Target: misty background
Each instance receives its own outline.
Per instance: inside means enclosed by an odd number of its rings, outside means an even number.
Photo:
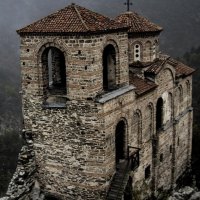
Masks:
[[[125,0],[58,0],[0,0],[0,62],[1,76],[9,78],[7,81],[14,82],[19,79],[19,38],[15,31],[33,22],[74,2],[85,7],[113,18],[126,10],[126,6],[124,4]],[[199,44],[200,22],[200,0],[190,0],[192,1],[184,0],[132,0],[133,4],[131,9],[145,16],[154,22],[164,27],[164,31],[161,36],[161,49],[174,57],[181,56],[193,47],[197,47]],[[10,76],[6,77],[9,72]]]
[[[16,30],[21,28],[54,12],[67,6],[73,2],[82,6],[110,17],[114,18],[121,13],[126,11],[125,0],[38,0],[0,0],[0,161],[0,197],[6,191],[7,185],[15,169],[17,160],[17,155],[21,146],[21,141],[18,137],[21,127],[21,101],[19,93],[20,89],[20,73],[19,56],[20,40]],[[200,0],[132,0],[131,12],[132,10],[148,18],[153,22],[165,28],[161,35],[160,41],[161,45],[161,51],[180,59],[196,68],[200,65]],[[199,107],[200,99],[199,89],[200,83],[200,76],[197,72],[194,78],[194,104],[195,110],[194,126],[195,144],[198,146],[200,139],[198,135],[200,128],[197,121],[200,117],[200,111]],[[197,166],[199,152],[198,148],[194,148],[195,156],[194,154],[195,166]]]

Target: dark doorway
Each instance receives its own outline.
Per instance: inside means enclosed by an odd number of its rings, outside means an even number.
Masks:
[[[45,195],[45,200],[58,200],[60,199],[52,195],[48,194],[49,195]]]
[[[51,93],[65,94],[66,92],[66,73],[65,58],[63,52],[61,52],[58,48],[52,47],[46,48],[42,55],[43,76],[43,78],[44,88],[48,90]]]
[[[116,149],[116,164],[118,164],[120,160],[121,159],[125,159],[125,133],[126,129],[125,131],[126,127],[124,121],[121,121],[117,124],[116,131],[115,145]]]
[[[103,53],[103,88],[105,91],[114,89],[116,86],[116,52],[114,47],[110,44],[111,45],[106,46]]]
[[[156,129],[157,131],[161,129],[163,121],[163,99],[161,98],[159,98],[157,102],[156,113]]]

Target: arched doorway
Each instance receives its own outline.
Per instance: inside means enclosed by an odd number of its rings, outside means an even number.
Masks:
[[[125,139],[126,130],[126,126],[124,121],[122,120],[117,124],[116,128],[115,139],[116,156],[116,165],[119,164],[120,160],[121,160],[125,159],[126,147],[125,148],[126,144]]]
[[[114,89],[116,85],[116,53],[115,49],[113,45],[110,44],[106,46],[103,52],[103,87],[104,91],[106,91]]]
[[[43,80],[43,85],[45,91],[46,89],[49,93],[54,94],[66,94],[66,72],[65,59],[64,55],[62,51],[55,47],[49,47],[45,49],[42,55],[42,60]]]

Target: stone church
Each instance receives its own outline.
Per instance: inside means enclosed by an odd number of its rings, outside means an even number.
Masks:
[[[65,8],[17,31],[21,40],[21,51],[22,103],[24,127],[22,134],[25,142],[20,154],[17,168],[7,192],[7,199],[25,199],[92,200],[111,200],[152,199],[163,191],[167,191],[175,187],[177,181],[190,166],[192,145],[192,124],[193,120],[192,97],[192,79],[193,69],[159,51],[159,38],[162,28],[134,12],[129,11],[117,16],[114,20],[75,4],[71,4]]]

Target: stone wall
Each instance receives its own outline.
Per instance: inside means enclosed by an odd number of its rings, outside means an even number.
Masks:
[[[159,37],[157,36],[147,36],[143,35],[139,36],[140,35],[136,36],[132,35],[134,36],[129,36],[129,62],[130,64],[136,61],[135,58],[136,55],[134,54],[137,54],[135,47],[137,44],[140,46],[140,61],[143,62],[152,62],[154,59],[159,58]]]
[[[35,181],[36,164],[35,161],[35,153],[33,150],[33,146],[32,133],[30,132],[25,132],[25,130],[22,134],[25,143],[21,150],[21,151],[18,158],[18,163],[17,168],[9,185],[8,188],[5,199],[13,200],[16,199],[22,200],[26,199],[28,200],[29,199],[29,195],[34,185]]]
[[[107,183],[108,177],[106,168],[107,164],[105,157],[105,135],[101,130],[102,120],[98,115],[99,106],[92,101],[96,95],[104,93],[103,89],[102,76],[103,69],[102,64],[103,50],[109,44],[114,46],[116,53],[116,85],[120,86],[128,84],[128,70],[127,33],[122,33],[102,35],[82,36],[49,36],[45,37],[39,36],[30,36],[22,37],[21,48],[22,79],[24,122],[25,130],[32,130],[34,141],[34,150],[36,155],[37,171],[37,178],[44,192],[60,199],[76,199],[80,198],[85,199],[103,199],[106,194]],[[59,49],[63,52],[66,62],[66,70],[67,90],[66,95],[53,95],[53,104],[46,105],[46,101],[49,97],[44,86],[44,64],[41,59],[45,48],[55,47]],[[60,98],[65,99],[61,105]]]
[[[158,40],[157,36],[153,37],[129,38],[129,52],[128,49],[128,35],[124,32],[117,33],[81,36],[53,36],[49,35],[43,36],[21,36],[21,60],[24,127],[26,131],[31,131],[33,139],[32,149],[35,154],[37,171],[34,177],[39,183],[44,194],[49,195],[56,199],[104,199],[116,170],[116,128],[119,122],[123,121],[125,125],[123,140],[123,157],[128,158],[128,149],[133,153],[135,148],[140,148],[140,166],[132,172],[134,193],[141,199],[154,194],[159,190],[166,190],[174,187],[176,181],[189,163],[191,156],[192,121],[191,98],[191,77],[184,79],[175,80],[175,69],[169,65],[164,66],[154,80],[158,87],[153,91],[142,96],[136,96],[133,86],[129,86],[129,73],[128,64],[133,61],[133,44],[139,40],[143,46],[142,61],[147,62],[154,60],[152,44]],[[46,63],[42,58],[45,50],[50,48],[58,48],[65,57],[66,75],[66,93],[49,93]],[[116,87],[113,91],[104,91],[103,86],[103,53],[106,45],[111,45],[115,49]],[[156,130],[156,116],[157,102],[160,97],[163,101],[162,129]],[[34,182],[30,173],[31,182],[28,188],[32,187]]]
[[[108,168],[112,175],[115,171],[115,134],[117,123],[121,120],[125,120],[127,125],[126,136],[127,143],[125,144],[126,148],[130,145],[132,147],[137,147],[141,148],[140,155],[140,164],[139,168],[132,172],[133,180],[133,187],[135,191],[135,195],[137,195],[142,199],[149,195],[153,192],[156,196],[157,191],[167,190],[174,187],[175,182],[189,165],[191,156],[191,127],[192,119],[191,100],[186,91],[188,81],[191,82],[191,77],[179,81],[179,84],[175,83],[175,70],[170,66],[165,66],[157,76],[155,81],[159,86],[155,91],[137,98],[132,92],[128,93],[104,103],[101,115],[105,120],[104,132],[107,136],[107,147],[106,152],[108,164]],[[161,130],[156,130],[156,110],[157,100],[161,97],[163,100],[163,124]],[[181,83],[184,87],[184,101],[180,106],[177,100],[177,91]],[[150,165],[150,177],[145,178],[145,171]],[[181,134],[181,144],[177,145],[178,134]],[[177,115],[175,115],[177,108],[181,106],[181,112]],[[189,92],[191,92],[191,87]]]
[[[110,44],[115,47],[116,55],[116,72],[117,76],[116,81],[116,85],[120,86],[129,83],[128,74],[128,42],[127,33],[122,32],[120,33],[108,34],[104,35],[72,36],[45,36],[45,40],[43,36],[23,36],[21,39],[21,56],[22,82],[23,92],[39,95],[45,94],[44,82],[43,78],[45,65],[42,62],[42,57],[44,50],[51,47],[55,47],[59,49],[63,52],[65,58],[67,87],[67,99],[80,99],[93,98],[98,94],[103,92],[103,81],[102,83],[103,69],[102,64],[103,51],[106,46]]]

